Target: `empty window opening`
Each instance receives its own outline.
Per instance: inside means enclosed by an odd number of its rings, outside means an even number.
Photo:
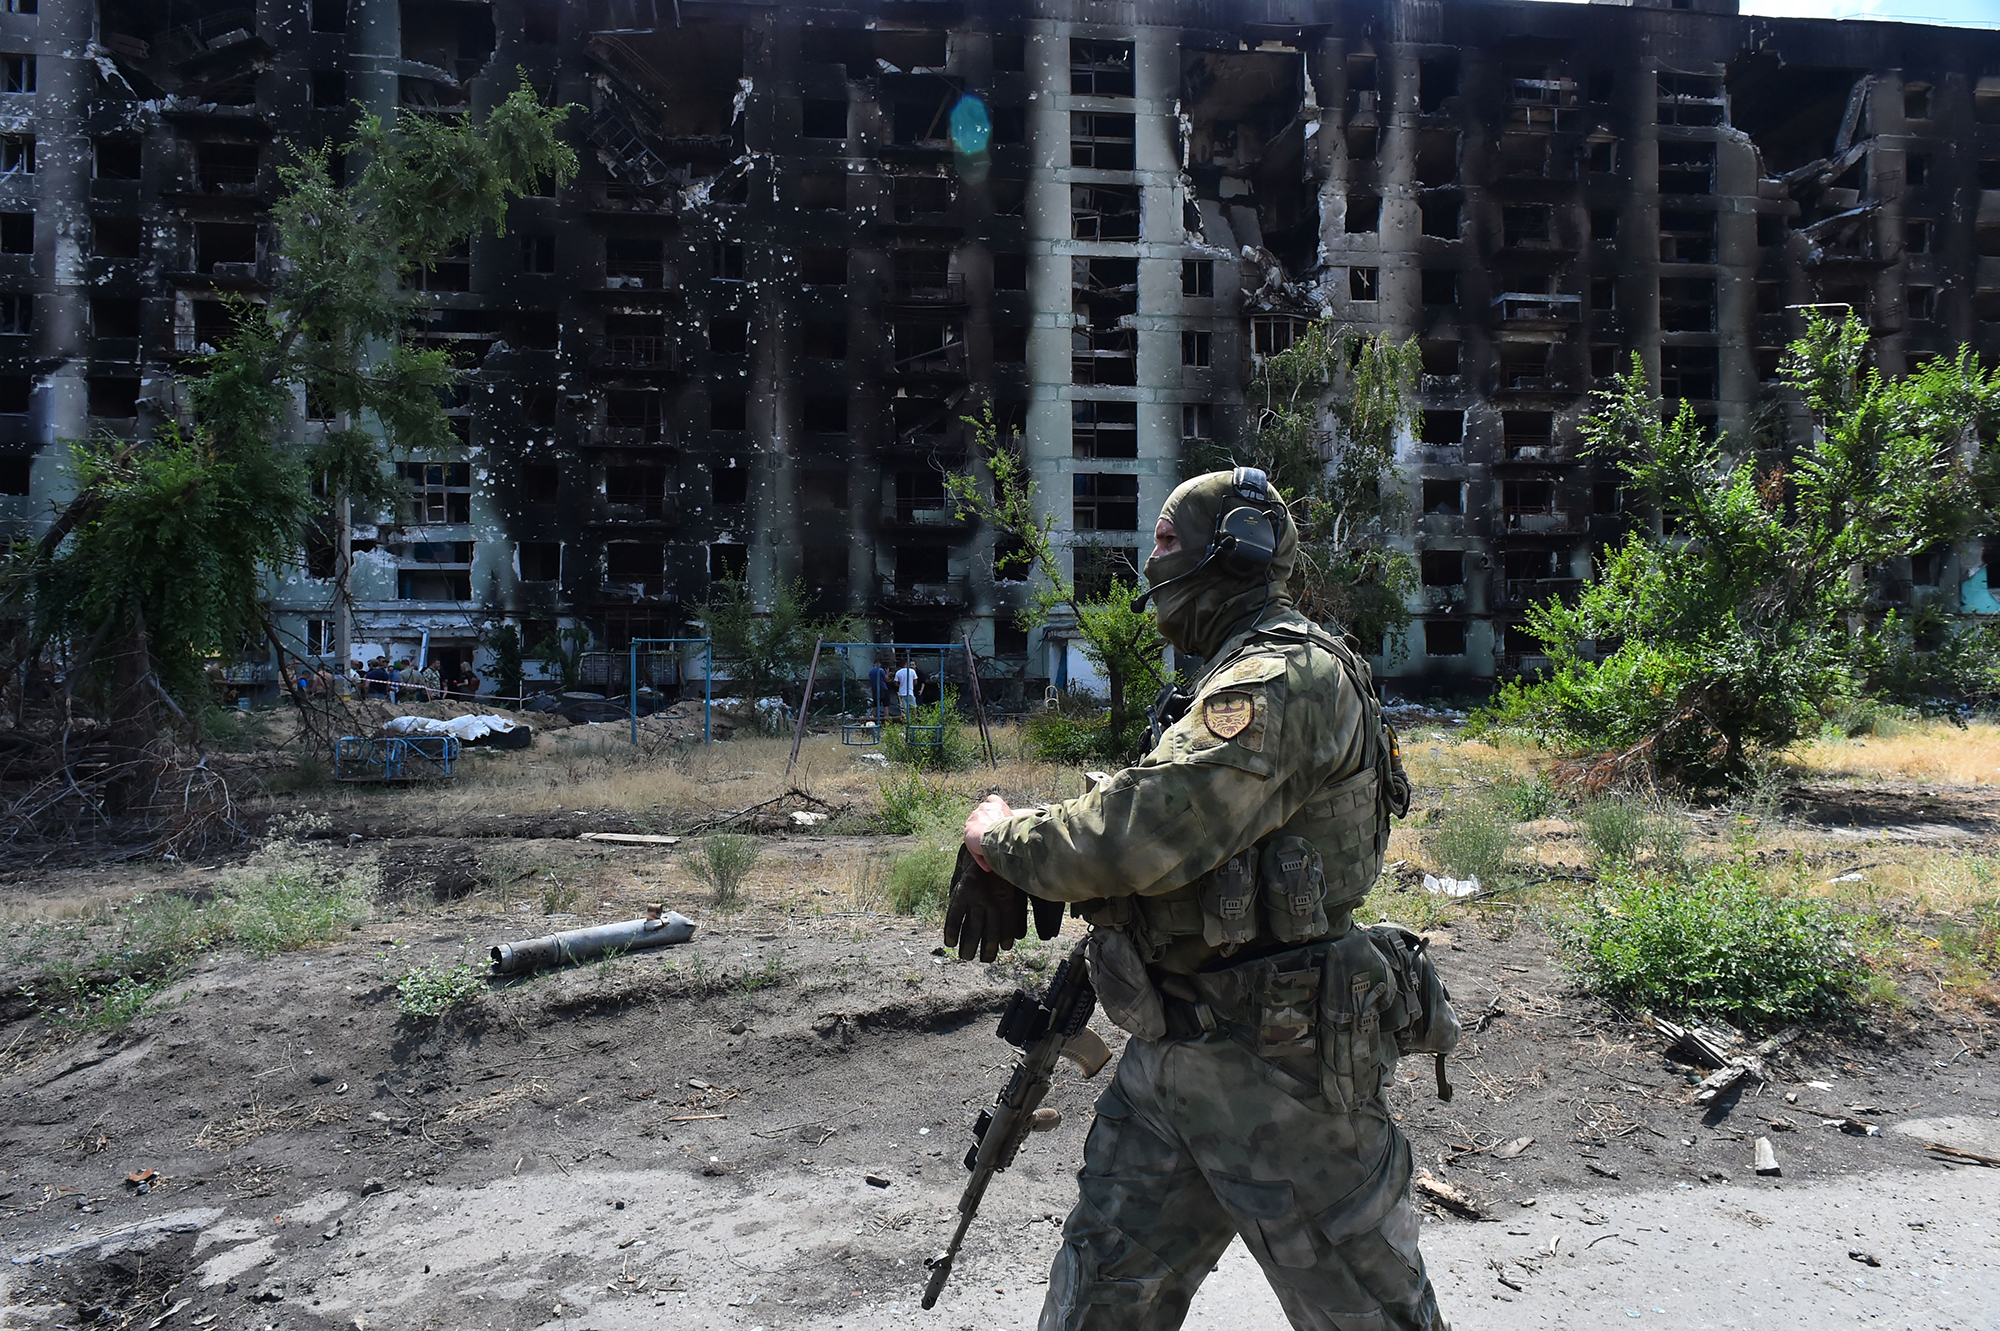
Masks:
[[[1135,95],[1134,64],[1134,43],[1073,39],[1070,43],[1071,94],[1110,97],[1130,97]]]
[[[1660,259],[1667,263],[1715,263],[1717,249],[1716,234],[1717,225],[1716,214],[1707,212],[1666,211],[1661,214],[1660,231]]]
[[[32,254],[34,250],[34,217],[32,213],[20,212],[0,213],[0,253],[13,254]]]
[[[1659,324],[1662,332],[1706,332],[1714,330],[1716,317],[1716,284],[1712,279],[1698,278],[1661,279],[1659,301]]]
[[[1023,253],[1003,253],[992,254],[993,283],[995,291],[1025,291],[1027,287],[1027,257]]]
[[[808,511],[828,512],[846,510],[849,506],[848,474],[844,471],[820,470],[808,470],[800,473],[800,500],[802,508]]]
[[[32,136],[12,134],[0,136],[0,175],[29,175],[35,173],[35,141]]]
[[[716,317],[709,321],[708,333],[711,353],[716,356],[739,357],[746,354],[748,347],[749,320],[741,317]]]
[[[320,109],[336,109],[345,105],[347,100],[347,83],[345,74],[337,70],[312,70],[309,79],[309,96],[311,106]]]
[[[458,524],[470,522],[471,490],[470,464],[466,463],[438,463],[406,461],[397,464],[397,472],[405,487],[405,498],[400,508],[405,525]]]
[[[1463,410],[1427,409],[1421,412],[1418,422],[1421,442],[1428,446],[1439,447],[1457,447],[1463,444],[1465,427],[1465,414]]]
[[[137,180],[142,176],[143,155],[142,142],[139,138],[123,136],[103,136],[93,140],[93,174],[96,179],[117,180]]]
[[[1214,438],[1213,406],[1208,403],[1187,403],[1182,405],[1181,412],[1182,435],[1184,440],[1205,440]]]
[[[1134,114],[1087,111],[1072,111],[1071,116],[1071,163],[1073,167],[1124,171],[1133,170],[1135,163],[1135,118]]]
[[[837,210],[844,207],[846,195],[845,176],[835,173],[810,173],[799,176],[794,191],[794,198],[800,208],[817,210]]]
[[[1135,185],[1078,185],[1071,186],[1073,239],[1103,241],[1133,241],[1140,239],[1140,188]]]
[[[1551,241],[1552,216],[1549,208],[1540,206],[1504,207],[1502,213],[1504,244],[1508,247],[1546,247]]]
[[[1452,269],[1423,269],[1421,283],[1422,303],[1427,306],[1456,306],[1459,301],[1459,273]]]
[[[1465,556],[1463,551],[1455,550],[1444,551],[1430,550],[1419,553],[1421,585],[1435,587],[1451,587],[1464,585],[1465,577]]]
[[[1128,459],[1137,457],[1137,405],[1131,402],[1077,400],[1072,403],[1072,452],[1074,457],[1087,459],[1102,458]]]
[[[1381,196],[1370,194],[1348,195],[1346,206],[1344,227],[1347,233],[1363,233],[1379,231],[1381,207]]]
[[[1424,654],[1435,657],[1461,657],[1466,655],[1467,647],[1466,625],[1462,622],[1432,620],[1423,622]]]
[[[805,247],[798,251],[800,280],[807,285],[845,285],[848,277],[847,252],[843,249],[827,247]]]
[[[1658,190],[1662,194],[1703,195],[1713,193],[1716,155],[1715,143],[1709,142],[1693,143],[1663,142],[1659,146]]]
[[[1446,99],[1457,95],[1459,88],[1459,64],[1455,55],[1421,60],[1419,66],[1419,110],[1427,114],[1439,110]]]
[[[1421,484],[1421,504],[1423,514],[1441,516],[1462,515],[1464,510],[1464,482],[1453,479],[1440,480],[1424,480]]]
[[[521,267],[523,272],[541,274],[553,274],[556,269],[556,252],[555,237],[551,235],[536,235],[529,234],[521,236]]]
[[[747,503],[749,491],[749,469],[733,456],[710,463],[711,496],[714,503],[721,506],[733,506]]]
[[[1077,531],[1136,531],[1138,526],[1138,476],[1127,475],[1078,473],[1073,476],[1073,526]]]
[[[558,583],[561,576],[561,543],[550,541],[533,542],[522,542],[517,545],[517,561],[520,577],[525,582]]]
[[[747,397],[739,393],[717,393],[710,398],[710,429],[738,431],[747,429]]]
[[[1424,376],[1445,377],[1455,377],[1460,371],[1460,343],[1456,340],[1435,339],[1423,341],[1420,345],[1421,371]]]
[[[845,320],[808,319],[803,326],[802,351],[806,357],[840,360],[847,356],[847,325]]]
[[[1618,140],[1607,138],[1593,138],[1587,144],[1586,161],[1588,171],[1597,174],[1611,174],[1616,171],[1618,162]]]
[[[744,281],[746,276],[746,247],[741,243],[717,241],[712,248],[712,273],[715,279],[726,281]]]
[[[1461,231],[1461,204],[1454,198],[1427,196],[1420,203],[1422,235],[1448,239],[1457,239]]]
[[[1663,397],[1669,399],[1710,400],[1716,398],[1719,379],[1718,349],[1713,347],[1662,347],[1660,353],[1660,390]]]

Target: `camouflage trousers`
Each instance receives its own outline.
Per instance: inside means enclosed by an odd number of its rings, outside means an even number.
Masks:
[[[1195,1040],[1129,1041],[1112,1083],[1099,1099],[1079,1175],[1080,1198],[1067,1220],[1039,1325],[1042,1331],[1172,1331],[1182,1325],[1194,1292],[1239,1233],[1298,1331],[1448,1331],[1418,1251],[1418,1219],[1409,1195],[1410,1145],[1379,1105],[1354,1115],[1335,1111],[1317,1091],[1315,1059],[1295,1059],[1297,1077],[1219,1034]]]

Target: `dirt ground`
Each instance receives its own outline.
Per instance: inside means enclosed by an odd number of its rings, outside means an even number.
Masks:
[[[551,798],[478,814],[466,791],[304,795],[330,818],[318,835],[334,854],[379,866],[382,886],[369,915],[334,941],[258,960],[231,949],[208,952],[138,1020],[104,1035],[63,1032],[20,991],[0,997],[0,1301],[9,1327],[699,1327],[968,1326],[993,1299],[1033,1302],[1056,1244],[1097,1090],[1066,1066],[1050,1101],[1064,1116],[995,1186],[939,1313],[914,1312],[925,1259],[947,1238],[971,1119],[1002,1083],[1013,1052],[993,1036],[992,1019],[1018,982],[1040,983],[1074,937],[1025,945],[990,967],[942,954],[932,922],[885,913],[879,881],[905,839],[793,828],[770,832],[744,907],[718,916],[667,847],[580,841],[583,832],[655,831],[699,821],[684,802],[561,799],[583,785],[638,781],[598,764],[585,736]],[[1988,1018],[1975,1006],[1926,1000],[1871,1004],[1856,1023],[1807,1033],[1772,1058],[1769,1082],[1702,1109],[1690,1099],[1699,1071],[1666,1059],[1660,1037],[1576,989],[1528,907],[1493,898],[1425,922],[1468,1031],[1449,1066],[1457,1097],[1438,1102],[1428,1060],[1406,1060],[1391,1099],[1423,1170],[1447,1195],[1426,1205],[1440,1232],[1510,1219],[1539,1197],[1602,1205],[1668,1190],[1754,1187],[1753,1140],[1774,1142],[1787,1186],[1956,1169],[1925,1148],[1938,1135],[1976,1153],[2000,1111]],[[2000,843],[2000,787],[1812,771],[1769,838],[1828,867],[1946,845],[1991,854]],[[701,923],[692,943],[490,987],[436,1023],[399,1018],[395,981],[415,962],[478,959],[492,943],[630,915],[658,900]],[[150,894],[211,892],[217,865],[125,862],[80,848],[0,866],[0,914],[21,939],[32,921],[80,917]],[[672,772],[714,808],[743,808],[776,787],[770,750],[739,740]],[[874,768],[817,740],[806,782],[835,809],[875,780]],[[1015,767],[959,783],[1058,792],[1069,776]],[[1422,868],[1410,859],[1363,914],[1398,914]],[[1543,864],[1574,859],[1574,835],[1552,820],[1531,849]]]

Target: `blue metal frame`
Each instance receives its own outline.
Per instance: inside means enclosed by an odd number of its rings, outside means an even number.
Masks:
[[[704,650],[704,745],[712,743],[712,640],[708,638],[634,638],[629,645],[628,692],[628,707],[631,744],[636,747],[638,743],[637,685],[637,656],[639,646],[702,645]]]
[[[386,783],[454,777],[455,763],[461,752],[460,740],[450,734],[372,737],[346,736],[336,740],[334,779],[347,782],[378,781]]]

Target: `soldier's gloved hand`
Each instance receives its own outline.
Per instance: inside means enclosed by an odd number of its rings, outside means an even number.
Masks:
[[[1028,895],[977,863],[969,850],[961,846],[953,876],[945,917],[943,940],[947,947],[956,947],[961,960],[970,960],[975,953],[985,962],[995,961],[998,951],[1010,948],[1026,934]]]
[[[1031,897],[1036,933],[1039,938],[1046,941],[1059,936],[1062,927],[1066,908],[1065,902],[1047,900],[1037,897]]]

